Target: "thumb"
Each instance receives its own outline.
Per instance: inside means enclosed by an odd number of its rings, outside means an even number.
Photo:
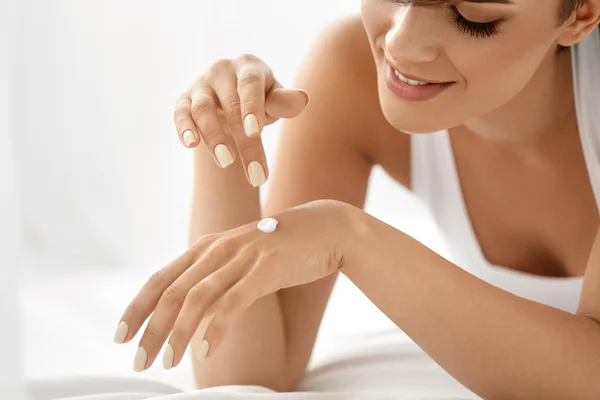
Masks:
[[[296,117],[302,113],[310,101],[309,95],[304,91],[297,89],[276,88],[268,93],[265,104],[265,110],[270,124],[281,118],[289,119]]]

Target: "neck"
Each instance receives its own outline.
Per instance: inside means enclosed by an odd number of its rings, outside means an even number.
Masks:
[[[549,54],[532,78],[521,92],[507,103],[490,113],[467,122],[463,126],[478,138],[496,146],[500,145],[508,150],[515,151],[531,150],[532,147],[539,148],[541,143],[553,142],[552,138],[565,138],[565,131],[577,133],[576,117],[575,113],[570,49],[561,52]]]

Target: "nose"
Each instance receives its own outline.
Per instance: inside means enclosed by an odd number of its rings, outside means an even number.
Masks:
[[[439,44],[436,37],[435,20],[432,14],[435,10],[428,9],[424,7],[407,6],[409,7],[400,7],[395,16],[392,28],[386,35],[385,41],[389,58],[390,57],[399,64],[406,63],[425,63],[435,61],[439,56]]]

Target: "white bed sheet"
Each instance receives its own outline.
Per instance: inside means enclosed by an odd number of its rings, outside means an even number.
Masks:
[[[326,313],[307,375],[298,389],[301,393],[277,394],[258,387],[226,387],[195,391],[190,360],[187,354],[180,366],[169,371],[163,370],[159,362],[140,375],[132,371],[132,362],[137,342],[116,346],[112,341],[113,331],[124,306],[148,276],[139,272],[118,272],[108,270],[104,272],[90,271],[60,275],[38,273],[24,277],[27,285],[22,292],[22,322],[24,370],[34,400],[66,399],[105,400],[155,399],[176,400],[226,398],[291,399],[385,398],[404,399],[473,399],[477,397],[463,387],[438,366],[397,328],[344,277],[339,280]]]

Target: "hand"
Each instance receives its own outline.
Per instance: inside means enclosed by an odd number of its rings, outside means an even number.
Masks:
[[[131,340],[152,312],[151,318],[141,339],[134,363],[134,370],[141,371],[151,366],[165,341],[169,338],[164,354],[163,366],[168,369],[179,364],[190,341],[205,317],[211,318],[202,342],[203,352],[199,357],[208,357],[215,352],[229,330],[244,311],[260,298],[284,288],[306,284],[328,276],[341,269],[353,248],[353,228],[360,226],[354,218],[360,210],[345,203],[329,200],[320,200],[290,209],[274,216],[279,222],[276,231],[270,234],[259,231],[255,222],[232,230],[203,237],[182,255],[153,275],[143,287],[124,312],[114,340],[121,343]]]
[[[266,182],[268,171],[264,149],[260,137],[263,127],[273,123],[281,118],[293,118],[302,113],[309,101],[308,95],[302,90],[285,89],[275,80],[272,70],[263,62],[253,55],[244,55],[236,59],[225,59],[215,62],[178,101],[175,108],[174,119],[180,141],[188,148],[196,148],[202,139],[218,166],[225,168],[233,164],[239,154],[249,182],[254,186],[259,186]]]

